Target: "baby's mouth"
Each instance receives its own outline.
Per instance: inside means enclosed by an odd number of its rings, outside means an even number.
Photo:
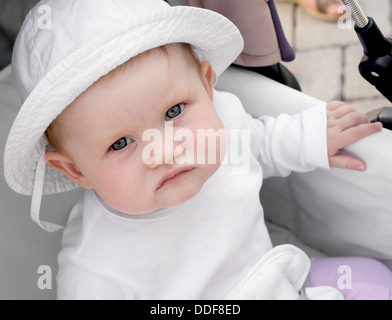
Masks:
[[[187,174],[195,169],[195,167],[181,167],[176,169],[175,169],[165,174],[159,182],[157,187],[157,191],[158,190],[164,187],[172,184],[183,178]]]

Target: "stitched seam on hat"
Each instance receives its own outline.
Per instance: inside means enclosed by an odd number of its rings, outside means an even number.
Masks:
[[[40,77],[42,78],[44,69],[38,55],[35,45],[34,38],[34,34],[33,29],[34,27],[33,22],[32,11],[29,12],[29,17],[28,22],[29,20],[30,25],[28,29],[31,34],[32,51],[36,57],[40,70]]]

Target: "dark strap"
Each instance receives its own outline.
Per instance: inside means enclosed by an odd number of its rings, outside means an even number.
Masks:
[[[295,53],[288,41],[284,33],[279,17],[275,4],[273,0],[269,0],[268,3],[274,26],[275,29],[282,60],[287,62],[295,59]]]

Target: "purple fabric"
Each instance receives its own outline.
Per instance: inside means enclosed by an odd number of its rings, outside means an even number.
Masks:
[[[269,0],[268,3],[273,21],[280,50],[281,54],[282,60],[287,62],[295,59],[295,53],[294,51],[288,42],[285,36],[279,17],[275,4],[273,0]]]
[[[341,292],[345,299],[350,300],[392,300],[392,271],[382,263],[374,259],[359,257],[338,257],[336,258],[315,258],[311,259],[310,282],[311,286],[331,286],[337,289]]]

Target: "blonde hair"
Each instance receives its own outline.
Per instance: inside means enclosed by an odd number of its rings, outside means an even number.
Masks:
[[[67,155],[66,151],[63,145],[63,142],[66,136],[66,130],[61,126],[60,122],[56,119],[50,124],[45,133],[49,143],[55,150],[66,155]],[[187,62],[197,70],[201,77],[202,72],[200,66],[200,62],[189,44],[184,43],[180,43],[182,51]],[[127,61],[101,78],[105,78],[109,80],[115,77],[134,61],[140,59],[146,54],[151,50],[149,50]],[[169,54],[167,46],[171,45],[166,45],[154,49],[161,50],[169,58]]]

